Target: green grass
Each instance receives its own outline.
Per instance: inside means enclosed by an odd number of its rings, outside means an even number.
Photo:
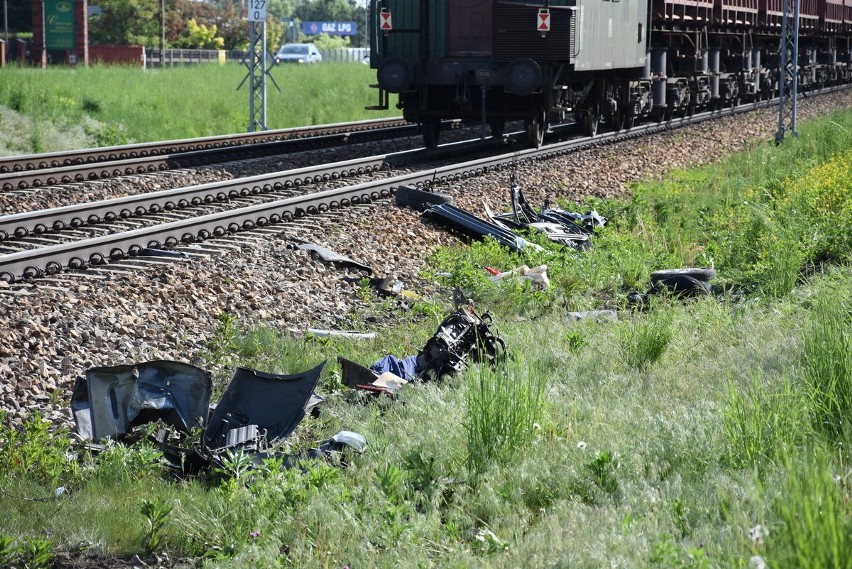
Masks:
[[[417,321],[381,332],[374,341],[289,337],[234,315],[221,315],[207,358],[220,388],[233,364],[288,374],[328,361],[320,383],[329,398],[320,417],[305,419],[284,447],[295,451],[343,429],[359,431],[370,441],[368,451],[343,468],[313,461],[286,471],[271,463],[250,472],[237,454],[215,471],[182,482],[166,476],[153,447],[114,445],[101,454],[66,457],[68,435],[52,433],[37,419],[21,430],[0,429],[0,561],[35,564],[45,549],[85,549],[86,555],[168,553],[173,558],[191,558],[206,567],[600,567],[747,567],[751,566],[852,568],[852,490],[850,348],[852,197],[848,115],[802,127],[800,136],[779,147],[759,147],[709,168],[675,173],[662,183],[639,184],[630,199],[589,202],[612,221],[585,253],[550,250],[526,256],[507,252],[491,242],[442,249],[430,260],[432,273],[452,272],[445,284],[464,286],[480,308],[492,310],[511,357],[494,371],[474,366],[447,380],[406,386],[397,399],[365,400],[341,387],[336,355],[369,364],[386,354],[410,355],[425,343],[449,308],[438,301],[417,304]],[[658,296],[639,308],[626,303],[631,289],[646,290],[652,269],[713,264],[719,273],[715,296],[683,300]],[[547,263],[553,287],[537,292],[522,283],[491,284],[482,266],[509,267]],[[617,322],[573,321],[567,311],[603,306],[622,308]],[[70,491],[53,497],[60,484]]]
[[[223,65],[201,65],[154,70],[117,66],[99,66],[44,70],[4,67],[0,93],[0,155],[53,151],[65,149],[206,136],[245,132],[248,126],[249,106],[248,83],[236,90],[247,73],[246,67],[231,63]],[[280,65],[270,71],[271,76],[281,89],[280,93],[271,80],[267,80],[267,127],[273,129],[331,123],[399,115],[394,109],[382,113],[364,110],[366,106],[376,104],[377,92],[368,86],[375,81],[375,71],[365,65],[327,63],[312,66]],[[20,137],[22,130],[30,135]]]
[[[144,553],[152,529],[142,509],[146,501],[170,509],[161,526],[160,551],[208,559],[207,566],[468,566],[593,566],[610,562],[640,567],[713,566],[746,566],[750,556],[760,554],[771,566],[794,567],[825,548],[845,546],[850,522],[850,487],[832,476],[849,477],[848,452],[812,426],[805,371],[799,368],[815,307],[833,304],[852,290],[852,273],[847,267],[812,281],[800,296],[734,307],[709,300],[667,308],[673,333],[663,358],[641,370],[625,363],[619,341],[621,323],[564,322],[558,313],[500,326],[515,359],[506,373],[474,368],[446,382],[407,387],[397,401],[355,402],[348,392],[334,392],[321,419],[304,421],[292,446],[302,447],[343,427],[365,434],[371,447],[345,470],[314,463],[301,470],[268,470],[244,477],[237,468],[184,482],[169,481],[147,447],[117,447],[72,469],[36,481],[3,461],[0,533],[17,537],[50,535],[56,547],[69,548],[85,540],[90,553]],[[274,339],[282,358],[265,364],[286,371],[300,349],[317,358],[341,354],[365,362],[385,352],[409,353],[413,346],[396,343],[399,337],[424,335],[422,330],[407,329],[367,344]],[[747,530],[759,524],[771,529],[761,548],[751,542]],[[795,512],[827,502],[832,506],[799,522]],[[60,482],[71,489],[63,498],[32,502],[23,498],[48,498]],[[339,370],[329,369],[322,381],[328,391]],[[258,336],[256,330],[236,335],[249,346]],[[254,346],[239,363],[254,363],[259,354]],[[800,523],[807,524],[806,538],[797,538]],[[581,346],[572,340],[574,332],[585,339]],[[778,500],[778,487],[783,484],[785,500]]]

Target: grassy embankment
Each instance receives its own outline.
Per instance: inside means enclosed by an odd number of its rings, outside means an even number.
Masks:
[[[550,249],[547,255],[519,257],[488,243],[442,250],[430,265],[470,291],[479,306],[493,310],[513,358],[496,372],[475,367],[446,382],[408,386],[398,400],[356,404],[338,386],[338,368],[328,365],[321,386],[332,395],[321,418],[306,420],[289,443],[295,450],[344,428],[364,433],[371,447],[346,470],[311,461],[301,469],[248,471],[239,457],[204,478],[177,482],[166,475],[152,447],[114,445],[101,455],[66,459],[67,439],[34,422],[26,435],[0,430],[0,559],[31,559],[84,544],[88,555],[168,552],[173,557],[205,558],[208,567],[423,567],[600,567],[852,567],[852,266],[852,116],[838,116],[804,127],[781,147],[761,146],[710,167],[671,174],[665,181],[638,185],[629,200],[592,203],[610,222],[586,253]],[[445,313],[446,306],[423,300],[412,307],[423,318],[416,326],[384,332],[372,343],[281,338],[267,328],[226,315],[209,357],[271,371],[292,372],[341,355],[367,364],[390,352],[401,356],[417,352]],[[609,303],[625,307],[627,291],[643,288],[654,268],[712,264],[719,271],[718,296],[687,303],[659,297],[645,311],[622,310],[619,322],[569,321],[565,312]],[[553,288],[535,293],[518,283],[496,291],[480,267],[548,263]],[[71,491],[52,500],[59,485]]]
[[[192,66],[143,71],[139,68],[95,66],[88,68],[23,69],[12,65],[0,71],[0,155],[9,155],[243,132],[247,130],[249,102],[247,83],[236,89],[247,73],[246,68],[237,64]],[[376,104],[378,91],[368,88],[375,80],[375,71],[362,64],[326,63],[312,66],[280,65],[271,69],[271,76],[281,88],[280,93],[270,80],[267,84],[267,126],[271,129],[349,121],[400,115],[396,108],[382,113],[364,110],[364,106]]]

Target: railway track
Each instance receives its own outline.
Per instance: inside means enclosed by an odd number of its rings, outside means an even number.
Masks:
[[[331,148],[343,145],[415,135],[418,127],[397,118],[343,123],[212,137],[90,149],[74,151],[0,158],[0,190],[9,191],[128,175],[150,173],[186,167],[192,167],[233,160],[242,160],[314,149]]]
[[[144,250],[169,248],[291,220],[297,217],[390,197],[398,186],[405,184],[423,187],[484,174],[520,161],[553,157],[592,145],[605,144],[666,129],[672,125],[646,125],[627,132],[605,133],[593,139],[585,138],[558,142],[542,148],[503,153],[479,159],[387,177],[359,184],[248,204],[233,201],[306,188],[313,185],[392,169],[451,156],[459,157],[482,151],[484,146],[476,141],[445,145],[437,152],[414,151],[370,157],[333,164],[228,181],[0,217],[0,270],[0,279],[9,283],[58,273],[67,268],[78,269],[140,255]],[[149,226],[132,229],[126,223],[150,214],[157,216]],[[199,209],[206,205],[229,202],[230,207],[214,213],[200,214]],[[710,114],[686,119],[689,123],[710,118]],[[499,141],[492,141],[490,148],[501,148]],[[112,225],[101,231],[95,229],[105,223]],[[183,211],[182,220],[171,217]],[[72,230],[70,236],[61,234],[68,228]]]
[[[476,141],[444,145],[437,151],[413,151],[363,158],[332,164],[227,181],[0,217],[0,280],[12,283],[136,256],[267,226],[310,215],[390,197],[400,185],[428,186],[479,176],[523,161],[548,159],[590,147],[609,144],[771,105],[764,102],[676,118],[668,122],[640,125],[626,131],[600,133],[595,137],[559,139],[562,135],[557,128],[551,136],[557,140],[541,148],[499,153],[482,158],[426,169],[422,164],[449,157],[460,158],[475,152],[505,148],[500,141],[492,139],[489,146]],[[352,185],[343,185],[344,179],[382,172],[381,178]],[[309,186],[339,182],[340,187],[311,192],[307,191]],[[419,163],[421,170],[394,175],[390,171]],[[523,140],[524,132],[510,134],[508,140]],[[219,211],[209,211],[214,204]]]

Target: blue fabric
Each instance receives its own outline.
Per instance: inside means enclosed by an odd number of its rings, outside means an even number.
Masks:
[[[398,358],[392,355],[388,355],[383,358],[372,365],[370,369],[379,374],[386,372],[390,372],[407,381],[412,381],[418,379],[417,360],[417,356],[410,356],[403,359]]]

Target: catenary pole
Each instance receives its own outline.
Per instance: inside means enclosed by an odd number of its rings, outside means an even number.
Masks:
[[[798,62],[799,17],[800,13],[800,0],[783,0],[783,11],[781,37],[779,51],[779,112],[778,129],[775,136],[776,145],[784,141],[785,132],[789,131],[794,137],[798,137],[797,128]]]

